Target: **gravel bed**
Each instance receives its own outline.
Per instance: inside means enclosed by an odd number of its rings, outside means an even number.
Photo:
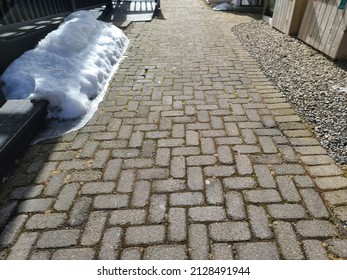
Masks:
[[[236,34],[245,47],[258,62],[263,71],[278,88],[289,102],[291,102],[295,110],[302,118],[306,122],[310,125],[323,146],[334,160],[341,164],[347,164],[347,62],[333,62],[320,53],[298,40],[282,33],[272,28],[267,24],[262,21],[254,21],[235,26],[232,31]]]

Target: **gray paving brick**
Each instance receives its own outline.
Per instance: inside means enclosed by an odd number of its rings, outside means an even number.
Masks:
[[[154,181],[153,184],[153,191],[156,192],[162,193],[165,192],[171,192],[182,191],[186,189],[186,185],[184,181],[184,180],[173,179],[169,179],[167,180],[162,180]]]
[[[212,259],[215,260],[230,260],[234,259],[233,256],[233,252],[232,247],[230,244],[224,243],[216,243],[211,246],[211,251]]]
[[[199,133],[195,131],[191,131],[189,130],[187,131],[186,132],[186,145],[189,146],[198,146],[199,144]]]
[[[204,195],[200,192],[185,192],[181,193],[174,193],[170,195],[170,205],[175,206],[193,206],[200,205],[204,203]]]
[[[190,259],[200,259],[204,260],[208,259],[209,252],[209,248],[208,235],[207,226],[202,224],[193,224],[188,227],[188,241],[189,247]]]
[[[120,174],[120,178],[118,183],[117,186],[117,190],[118,192],[127,193],[132,192],[135,182],[136,179],[135,170],[122,170]]]
[[[67,175],[67,173],[63,172],[59,173],[59,174],[51,176],[50,180],[47,183],[43,193],[45,197],[46,196],[57,196],[59,193],[61,189],[64,184],[64,181]]]
[[[54,201],[53,199],[49,198],[40,199],[31,199],[24,201],[23,202],[19,204],[17,211],[20,213],[40,212],[43,212],[49,209],[52,205]]]
[[[257,143],[257,139],[252,129],[241,129],[241,133],[242,137],[244,140],[246,144],[255,144]]]
[[[43,232],[38,241],[36,247],[42,249],[46,248],[67,247],[74,245],[76,245],[80,235],[80,230],[76,229],[72,229],[68,230],[59,230],[49,231]]]
[[[276,247],[274,243],[270,242],[253,242],[249,243],[242,243],[234,245],[236,249],[237,259],[242,260],[276,260],[280,259],[279,254]]]
[[[320,165],[333,164],[334,162],[334,161],[330,156],[326,155],[310,155],[308,156],[301,156],[300,158],[305,164],[310,165],[315,165],[313,166]]]
[[[314,188],[316,186],[312,179],[308,176],[294,176],[294,180],[296,185],[297,186],[301,188]]]
[[[347,188],[347,178],[340,176],[336,176],[338,177],[327,177],[317,178],[314,180],[318,188],[322,189],[323,190],[331,190],[338,189]]]
[[[274,224],[274,229],[277,241],[280,247],[281,252],[285,259],[292,260],[294,260],[303,259],[304,257],[300,247],[300,245],[297,239],[298,239],[293,228],[291,224],[287,222],[277,221]]]
[[[92,199],[88,197],[83,197],[81,198],[75,202],[70,213],[70,217],[68,223],[71,226],[78,226],[82,224],[85,220],[87,217],[89,211],[89,207],[90,207],[92,203]]]
[[[271,137],[262,136],[258,138],[260,145],[264,153],[277,153],[277,148],[273,141],[272,141]]]
[[[271,171],[268,166],[264,165],[255,165],[254,168],[255,174],[256,176],[260,187],[265,188],[276,188],[276,184],[272,174]]]
[[[321,220],[305,220],[301,221],[298,221],[295,226],[298,233],[303,237],[313,238],[322,237],[330,237],[337,236],[338,234],[337,230],[333,224],[327,221]]]
[[[128,245],[143,245],[161,243],[164,241],[165,235],[165,227],[161,225],[151,225],[149,226],[143,226],[129,227],[126,229],[125,238],[125,243]]]
[[[304,169],[301,165],[297,164],[284,164],[280,165],[273,165],[272,167],[276,175],[301,175],[305,174],[305,170]]]
[[[246,241],[251,239],[251,234],[248,223],[246,222],[223,222],[221,223],[212,223],[209,227],[209,231],[210,237],[214,240],[218,242],[241,241]]]
[[[230,147],[226,146],[218,146],[217,151],[218,155],[218,159],[221,163],[226,164],[232,164],[234,162],[231,150],[230,151]]]
[[[117,227],[113,227],[108,229],[107,229],[104,234],[101,243],[100,251],[98,254],[98,259],[105,260],[115,260],[117,255],[117,251],[121,243],[121,240],[123,236],[123,231],[121,228]]]
[[[248,156],[246,155],[238,154],[240,155],[236,155],[236,164],[237,170],[240,175],[251,175],[253,172],[253,168],[250,160]]]
[[[68,182],[72,183],[77,182],[81,182],[98,181],[102,177],[102,173],[99,171],[94,171],[82,170],[80,171],[75,171],[71,173],[70,172],[70,176],[68,176]]]
[[[154,163],[152,159],[144,158],[134,158],[125,160],[124,159],[123,168],[128,169],[132,169],[132,168],[136,169],[141,168],[148,168],[153,167]]]
[[[211,155],[216,153],[215,143],[213,138],[202,138],[201,141],[201,150],[203,154],[209,154]]]
[[[173,148],[172,151],[172,156],[182,156],[199,155],[200,153],[200,148],[198,147],[180,147],[178,148]]]
[[[341,169],[337,166],[333,164],[331,164],[329,165],[310,166],[306,167],[308,171],[311,176],[319,177],[330,176],[335,176],[342,175],[343,173]]]
[[[168,219],[169,224],[168,229],[168,239],[171,241],[176,242],[185,241],[187,238],[187,225],[186,210],[183,208],[169,208]]]
[[[27,215],[19,215],[14,218],[6,225],[1,233],[0,238],[0,248],[3,248],[8,246],[12,244],[16,239],[20,233],[22,228],[28,217]]]
[[[269,225],[269,221],[265,211],[263,207],[260,206],[250,205],[247,208],[248,215],[252,231],[257,238],[262,239],[268,239],[272,238],[273,235],[271,229]]]
[[[287,219],[292,220],[305,218],[306,217],[306,213],[304,208],[299,204],[273,204],[268,206],[269,215],[276,219]]]
[[[183,260],[187,259],[187,256],[186,247],[182,245],[161,245],[157,246],[152,246],[145,249],[144,256],[144,260]]]
[[[235,171],[234,167],[228,166],[209,166],[204,168],[204,175],[210,177],[226,177],[230,176],[235,173]]]
[[[215,156],[211,155],[202,155],[198,156],[191,156],[187,157],[187,165],[190,166],[201,166],[210,165],[214,165],[216,162],[217,161]]]
[[[303,247],[305,251],[307,259],[312,260],[328,260],[327,252],[326,251],[323,246],[321,241],[317,240],[304,240],[303,243]]]
[[[183,145],[185,141],[183,141],[185,140],[180,138],[176,138],[174,139],[160,139],[158,142],[158,146],[161,147],[179,147]]]
[[[38,236],[38,233],[34,232],[25,232],[21,234],[16,243],[12,248],[7,258],[9,260],[25,260],[28,256]]]
[[[113,182],[91,182],[84,184],[82,188],[81,189],[81,193],[84,194],[95,194],[110,193],[114,190],[115,186],[115,183]]]
[[[132,158],[139,157],[140,153],[140,150],[136,149],[114,149],[112,152],[112,156],[113,158],[122,159]],[[117,169],[117,164],[116,167]]]
[[[51,213],[47,214],[36,214],[30,217],[27,222],[26,224],[26,228],[30,230],[39,229],[50,229],[57,228],[63,225],[66,219],[66,214],[62,213]]]
[[[208,178],[205,183],[206,199],[208,204],[217,205],[222,204],[224,200],[223,195],[223,190],[222,185],[219,179],[215,178]]]
[[[261,148],[255,145],[234,145],[236,146],[232,147],[233,150],[238,153],[245,154],[256,154],[261,153]]]
[[[54,260],[90,260],[94,259],[95,254],[95,250],[91,248],[75,248],[71,249],[61,249],[54,252],[52,258]]]
[[[190,190],[202,190],[204,187],[203,179],[202,168],[200,167],[188,167],[187,173],[188,179],[187,183]]]
[[[117,209],[127,207],[129,203],[129,196],[125,194],[111,194],[107,195],[99,195],[95,197],[93,205],[95,209]]]
[[[78,186],[80,185],[75,183],[73,184],[68,184],[64,186],[59,195],[54,205],[54,209],[58,211],[64,211],[68,210],[71,206],[80,186]]]
[[[170,175],[174,178],[183,178],[185,177],[186,169],[185,158],[182,156],[178,157],[173,157],[171,160],[170,171]]]
[[[141,260],[141,254],[142,256],[141,248],[134,247],[132,248],[127,248],[123,250],[122,250],[120,259],[123,260]]]
[[[301,198],[294,184],[289,176],[277,176],[276,179],[280,192],[285,201],[290,202],[300,202],[301,200]]]
[[[272,203],[281,202],[282,200],[277,190],[271,189],[256,189],[258,190],[254,190],[244,191],[244,193],[246,201],[253,203]]]
[[[50,252],[46,251],[41,251],[42,250],[38,251],[34,251],[31,256],[30,259],[31,260],[49,260],[51,256]]]
[[[222,221],[226,219],[226,213],[223,207],[215,206],[205,206],[201,207],[195,207],[189,208],[188,212],[188,216],[192,221],[197,222],[205,222],[218,221]]]
[[[170,162],[170,149],[168,148],[160,148],[157,150],[156,157],[156,165],[163,167],[165,167],[169,166]]]
[[[167,208],[167,199],[166,195],[152,195],[150,199],[149,213],[148,220],[151,223],[161,223],[164,221]]]
[[[330,252],[339,257],[342,258],[346,259],[347,257],[347,244],[346,239],[332,239],[327,241],[328,247],[329,252]]]
[[[144,223],[147,215],[145,210],[135,210],[130,209],[126,210],[116,210],[112,212],[109,222],[112,225],[136,225]]]
[[[242,220],[246,218],[245,206],[244,203],[243,196],[239,193],[235,191],[231,192],[229,192],[225,195],[225,199],[227,215],[234,220]]]
[[[304,202],[305,203],[308,210],[311,215],[316,218],[327,218],[330,216],[328,211],[318,193],[313,189],[303,189],[299,191],[301,192],[300,193]]]
[[[81,245],[84,246],[91,246],[96,244],[100,241],[107,217],[107,213],[102,211],[94,211],[89,214],[89,217],[86,226],[85,226],[81,240]]]
[[[184,138],[185,136],[185,125],[183,124],[174,124],[172,130],[172,137],[175,138]]]
[[[157,180],[162,179],[167,179],[169,176],[169,170],[166,168],[152,168],[150,169],[144,169],[138,170],[138,179],[143,180],[149,180],[153,179]]]
[[[231,177],[223,179],[223,185],[229,189],[240,189],[238,190],[247,189],[251,189],[256,187],[257,185],[257,184],[253,177]]]
[[[239,130],[236,124],[234,123],[225,123],[225,129],[227,133],[227,135],[232,136],[239,136],[240,134]]]
[[[150,183],[147,181],[139,181],[135,183],[134,188],[133,194],[131,200],[131,206],[134,207],[144,207],[149,204],[150,189],[151,187]]]

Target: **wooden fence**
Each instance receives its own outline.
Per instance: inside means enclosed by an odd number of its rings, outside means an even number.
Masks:
[[[90,8],[105,5],[112,5],[112,0],[0,0],[0,26],[21,23],[32,20],[54,15],[68,13],[72,12],[76,10]]]
[[[299,39],[328,55],[330,57],[334,59],[347,59],[347,14],[346,9],[344,10],[338,9],[338,6],[342,0],[309,0],[306,9],[304,17],[298,36]]]
[[[308,0],[276,0],[274,8],[273,16],[272,21],[272,26],[280,31],[289,35],[297,35],[305,12],[305,8]]]

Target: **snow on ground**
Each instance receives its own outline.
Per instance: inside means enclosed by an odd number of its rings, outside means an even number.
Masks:
[[[55,137],[83,127],[94,114],[106,91],[109,82],[125,52],[128,44],[128,39],[121,30],[111,24],[96,20],[92,13],[85,11],[79,11],[68,15],[58,29],[50,33],[33,49],[25,53],[11,64],[5,71],[1,78],[6,84],[3,89],[7,99],[49,100],[48,113],[49,123],[39,140]]]

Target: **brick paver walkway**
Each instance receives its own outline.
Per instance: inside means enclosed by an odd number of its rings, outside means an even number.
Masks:
[[[61,138],[31,147],[19,160],[10,180],[2,188],[0,259],[242,259],[312,259],[347,258],[347,241],[344,237],[343,220],[346,220],[347,180],[283,97],[262,73],[256,63],[244,49],[231,31],[232,26],[250,18],[224,13],[214,12],[200,0],[162,0],[163,17],[150,23],[135,23],[127,32],[131,42],[127,55],[114,78],[108,94],[94,118],[82,129]]]

